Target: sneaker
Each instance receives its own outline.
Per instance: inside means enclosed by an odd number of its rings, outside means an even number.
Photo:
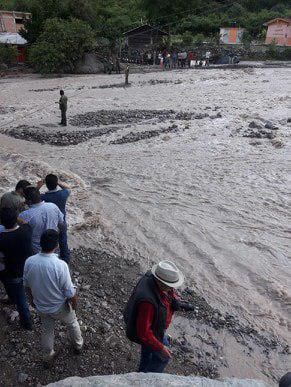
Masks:
[[[33,324],[32,320],[27,320],[29,321],[20,321],[20,323],[21,327],[25,330],[32,331],[33,329]]]

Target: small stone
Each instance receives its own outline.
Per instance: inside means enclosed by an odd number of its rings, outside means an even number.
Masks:
[[[249,124],[249,128],[256,129],[262,129],[262,126],[254,121],[253,121]]]
[[[274,130],[278,130],[278,127],[273,124],[272,122],[268,121],[267,123],[266,121],[265,128],[267,129]]]
[[[26,382],[29,376],[30,375],[28,375],[24,373],[19,373],[18,377],[18,381],[19,383],[23,383]]]

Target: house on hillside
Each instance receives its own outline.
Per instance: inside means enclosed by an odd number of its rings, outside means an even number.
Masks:
[[[18,53],[17,62],[22,64],[25,60],[25,47],[27,42],[21,35],[20,37],[19,31],[24,28],[26,21],[31,19],[31,13],[8,11],[0,11],[0,44],[4,44],[13,45],[17,47]]]
[[[264,26],[267,26],[267,31],[265,43],[270,44],[274,42],[279,46],[291,46],[291,19],[287,18],[276,18],[264,24]]]
[[[125,38],[125,45],[128,58],[141,58],[142,63],[144,55],[148,55],[147,58],[152,57],[152,60],[155,56],[156,51],[160,45],[161,46],[165,37],[169,36],[168,32],[163,31],[158,28],[146,24],[128,31],[123,34]],[[135,60],[133,60],[139,62],[139,59]]]
[[[230,28],[220,28],[220,43],[223,44],[233,45],[242,43],[242,40],[243,34],[245,30],[244,28],[232,27],[228,27]]]

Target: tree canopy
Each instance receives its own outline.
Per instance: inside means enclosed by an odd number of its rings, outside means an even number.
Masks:
[[[264,22],[276,17],[291,17],[290,0],[179,0],[54,0],[0,0],[0,9],[11,9],[32,12],[33,18],[29,26],[25,37],[31,42],[35,42],[42,32],[47,19],[56,18],[67,20],[74,18],[87,22],[93,29],[97,37],[107,38],[113,44],[126,30],[134,28],[144,22],[150,23],[174,34],[182,35],[186,33],[199,34],[209,36],[219,33],[219,27],[230,27],[233,23],[247,29],[249,34],[254,37],[262,32]]]
[[[156,25],[174,34],[183,34],[187,32],[209,36],[219,32],[219,27],[226,27],[234,24],[246,28],[253,37],[263,30],[263,23],[275,17],[291,17],[291,9],[290,0],[207,0],[61,0],[0,0],[0,9],[11,9],[32,12],[33,18],[26,36],[30,42],[35,42],[43,30],[46,19],[55,17],[66,20],[72,18],[80,19],[88,23],[99,37],[106,38],[113,42],[125,31],[146,22]]]

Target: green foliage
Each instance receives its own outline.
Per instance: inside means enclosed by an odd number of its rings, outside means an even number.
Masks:
[[[5,64],[10,65],[16,62],[17,54],[17,50],[15,46],[3,44],[0,44],[0,63],[4,63]]]
[[[112,48],[117,45],[122,37],[123,32],[138,26],[142,23],[147,22],[169,32],[173,35],[182,35],[190,33],[193,35],[202,34],[207,37],[219,34],[219,27],[230,27],[235,21],[237,26],[246,28],[253,40],[262,34],[265,28],[263,24],[267,21],[276,17],[291,17],[290,0],[237,0],[236,2],[228,0],[60,0],[0,0],[0,8],[12,9],[31,12],[33,16],[32,20],[27,26],[27,31],[22,33],[29,43],[34,43],[42,33],[47,19],[58,18],[65,20],[75,18],[85,21],[92,27],[99,38],[107,39]]]
[[[182,38],[182,42],[186,47],[191,45],[193,41],[193,36],[191,32],[187,31],[183,33]]]
[[[44,29],[36,43],[30,48],[29,57],[30,60],[38,72],[44,73],[67,72],[72,72],[77,61],[82,57],[85,52],[93,49],[94,45],[94,34],[90,26],[86,23],[77,19],[63,20],[53,18],[46,21]]]
[[[291,60],[291,48],[285,48],[279,47],[277,46],[275,41],[273,41],[268,47],[267,51],[266,52],[266,59],[275,60]]]
[[[253,39],[252,35],[246,30],[245,30],[242,37],[242,43],[244,44],[245,48],[249,48],[251,43]]]
[[[203,44],[204,41],[208,39],[202,34],[198,34],[194,36],[194,42],[197,44]]]

